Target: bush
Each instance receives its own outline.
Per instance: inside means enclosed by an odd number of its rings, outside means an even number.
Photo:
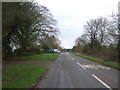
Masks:
[[[22,56],[24,51],[22,48],[19,48],[14,50],[14,54],[17,56]]]
[[[91,47],[90,46],[86,44],[86,45],[83,46],[81,50],[82,53],[91,53],[92,51],[91,52]]]
[[[116,46],[115,45],[103,46],[104,45],[99,46],[101,45],[95,46],[91,48],[89,44],[85,44],[84,46],[78,46],[80,47],[77,46],[76,52],[79,51],[81,51],[77,53],[83,53],[87,55],[89,55],[93,57],[104,59],[108,59],[112,61],[116,61],[115,62],[118,60],[117,56],[118,58],[117,54],[118,55],[116,48]]]
[[[41,54],[40,49],[34,48],[30,48],[32,49],[25,50],[21,48],[17,48],[19,49],[14,50],[14,54],[17,56],[22,56],[31,55],[40,54],[40,52]]]

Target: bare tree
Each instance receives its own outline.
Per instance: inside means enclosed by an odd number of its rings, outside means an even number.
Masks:
[[[84,27],[85,27],[85,32],[87,36],[88,40],[89,38],[89,42],[91,46],[92,47],[93,47],[97,45],[107,45],[112,43],[113,44],[117,43],[116,42],[116,36],[115,38],[117,31],[116,23],[115,23],[112,21],[110,21],[106,18],[101,17],[97,19],[92,19],[88,22],[86,24]]]
[[[85,28],[85,32],[89,41],[89,43],[91,47],[95,46],[97,39],[98,35],[97,37],[98,33],[98,29],[99,23],[98,24],[97,20],[95,20],[91,19],[89,22],[88,21],[84,27]]]

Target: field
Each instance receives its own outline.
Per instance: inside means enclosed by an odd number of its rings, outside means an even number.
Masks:
[[[37,82],[44,74],[48,69],[46,66],[42,65],[43,66],[33,65],[35,64],[29,65],[21,64],[17,63],[19,64],[8,64],[3,66],[2,83],[2,87],[5,88],[28,88],[34,86]],[[20,59],[21,63],[23,59],[24,60],[28,62],[31,61],[33,62],[38,61],[52,61],[58,58],[59,54],[55,53],[54,55],[52,54],[43,54],[37,55],[27,56],[19,57],[15,57],[11,59],[12,61],[13,62],[18,60],[19,61]]]
[[[46,67],[42,66],[27,65],[6,65],[8,66],[4,67],[3,71],[3,75],[2,80],[3,78],[2,83],[3,83],[2,86],[4,88],[25,88],[30,87],[35,85],[37,80],[44,75],[44,74],[47,69]]]

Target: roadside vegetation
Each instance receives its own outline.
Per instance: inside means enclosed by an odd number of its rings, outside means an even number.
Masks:
[[[119,69],[120,71],[120,64],[116,62],[109,61],[108,59],[103,58],[103,59],[91,57],[80,53],[76,53],[73,55],[76,55],[89,60],[102,64],[109,66],[113,68]]]
[[[2,57],[3,61],[7,60],[9,58],[19,56],[35,55],[45,53],[50,49],[60,49],[60,41],[58,38],[59,31],[58,31],[56,23],[57,23],[55,19],[53,17],[49,9],[46,7],[35,2],[3,2],[2,5],[2,28]]]
[[[120,63],[120,33],[119,35],[120,31],[120,27],[118,19],[120,17],[116,17],[119,15],[112,15],[109,17],[100,17],[95,19],[91,19],[87,22],[86,23],[84,26],[84,33],[79,37],[75,40],[75,45],[72,50],[73,52],[77,53],[81,53],[80,56],[85,58],[88,59],[95,61],[112,66],[118,68],[117,63]],[[99,60],[94,58],[98,58],[102,59],[110,61],[108,62],[104,62],[101,60]],[[95,57],[93,58],[90,57]],[[87,56],[84,56],[85,55]]]
[[[59,53],[56,53],[52,54],[46,54],[34,55],[28,56],[16,57],[11,60],[27,60],[30,61],[28,60],[37,61],[48,61],[49,59],[49,61],[57,59],[59,55]]]
[[[57,53],[53,55],[54,54],[45,54],[48,50],[53,49],[61,49],[60,45],[60,41],[58,38],[59,31],[58,31],[56,23],[57,23],[55,19],[53,17],[49,9],[46,7],[42,5],[37,5],[39,4],[34,1],[32,2],[3,2],[2,5],[2,57],[3,67],[2,69],[3,73],[2,78],[3,78],[2,82],[3,88],[25,88],[29,87],[34,86],[37,80],[42,77],[42,76],[45,72],[47,69],[47,68],[43,66],[27,65],[14,65],[7,63],[9,64],[7,64],[3,62],[7,62],[10,60],[31,60],[35,61],[42,60],[55,60],[58,56],[58,54]]]
[[[3,66],[2,79],[2,85],[3,87],[1,88],[29,88],[37,84],[37,83],[44,74],[48,69],[46,66],[42,66],[30,65],[19,65],[21,64],[16,65],[10,64],[5,65]],[[11,58],[13,62],[14,60],[16,61],[20,60],[21,61],[23,60],[32,61],[30,60],[35,61],[52,61],[58,58],[59,54],[60,53],[56,53],[52,54],[47,54],[33,55],[29,56],[17,57]]]
[[[2,88],[29,88],[35,85],[38,79],[40,79],[44,74],[47,69],[46,67],[42,66],[26,65],[6,65],[8,66],[4,67],[3,71],[3,75],[1,76],[3,76],[2,81]]]

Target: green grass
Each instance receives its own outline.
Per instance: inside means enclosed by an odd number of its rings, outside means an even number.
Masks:
[[[117,62],[106,61],[102,60],[102,59],[90,57],[79,53],[80,54],[74,54],[76,55],[89,60],[102,64],[112,67],[118,69],[120,69],[120,64],[116,63]]]
[[[53,54],[55,55],[51,54],[47,54],[33,55],[29,56],[17,57],[13,59],[15,60],[53,60],[57,59],[59,54],[57,53]]]
[[[39,78],[44,74],[47,69],[46,67],[42,66],[25,65],[10,65],[6,66],[3,70],[2,84],[3,88],[25,88],[30,87],[36,84],[36,82],[38,79]]]

